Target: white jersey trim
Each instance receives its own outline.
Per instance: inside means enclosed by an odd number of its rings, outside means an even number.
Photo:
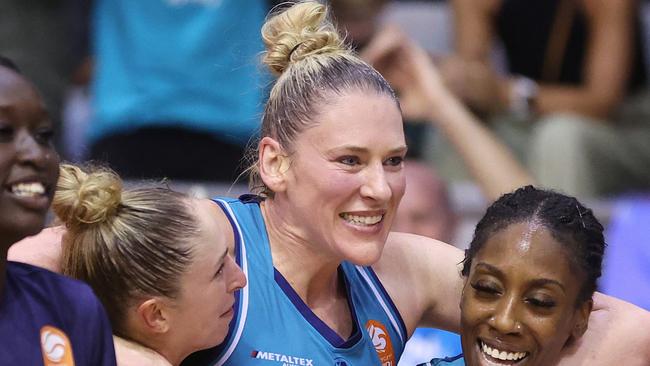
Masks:
[[[386,304],[383,298],[380,294],[374,283],[370,278],[363,267],[355,265],[355,267],[364,279],[367,282],[376,298],[390,320],[402,343],[404,346],[405,342],[404,337],[397,322],[389,308]]]
[[[247,281],[247,285],[241,289],[241,305],[238,325],[231,343],[226,350],[213,366],[222,366],[227,361],[234,351],[240,340],[242,335],[247,316],[249,296],[249,287],[250,281]],[[240,238],[240,250],[242,269],[247,279],[249,279],[245,241],[242,230],[236,217],[229,204],[225,201],[221,199],[216,200],[221,203],[222,207],[226,208],[227,212],[235,226]]]

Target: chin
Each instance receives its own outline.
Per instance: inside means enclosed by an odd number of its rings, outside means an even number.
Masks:
[[[367,243],[359,244],[352,250],[349,249],[345,251],[344,256],[344,260],[348,261],[356,265],[365,266],[369,266],[374,264],[380,260],[384,246],[384,242],[381,243]]]

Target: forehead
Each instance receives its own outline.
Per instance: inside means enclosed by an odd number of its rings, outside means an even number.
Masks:
[[[24,77],[12,70],[5,67],[0,66],[0,101],[10,100],[27,97],[38,98],[38,95],[33,87]]]
[[[336,145],[359,145],[378,144],[401,145],[405,144],[401,114],[395,101],[390,96],[370,91],[349,91],[340,96],[334,95],[328,98],[326,102],[320,107],[313,126],[305,130],[304,134],[313,140]]]
[[[548,229],[538,224],[525,222],[512,224],[490,236],[476,256],[472,263],[484,262],[498,268],[504,273],[527,279],[543,278],[552,279],[564,284],[569,284],[577,281],[575,276],[573,263],[568,249],[554,238]]]
[[[40,112],[44,112],[44,107],[43,102],[33,85],[20,75],[13,71],[4,67],[0,67],[0,112],[10,113],[14,113],[16,109],[32,108],[36,109]]]
[[[220,219],[221,215],[219,209],[216,204],[209,200],[205,199],[196,199],[192,198],[190,203],[197,218],[199,226],[199,231],[197,237],[196,250],[202,252],[209,252],[215,255],[220,255],[227,246],[224,230],[229,230],[229,224]]]

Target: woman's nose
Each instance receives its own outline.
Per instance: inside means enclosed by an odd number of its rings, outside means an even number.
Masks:
[[[504,297],[501,298],[488,322],[491,327],[502,334],[518,334],[521,330],[521,325],[518,314],[518,306],[516,298],[512,297]]]

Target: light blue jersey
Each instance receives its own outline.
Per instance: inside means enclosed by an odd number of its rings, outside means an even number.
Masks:
[[[209,133],[233,144],[245,145],[258,128],[266,78],[258,60],[263,47],[260,31],[267,9],[266,0],[95,0],[93,24],[94,22],[93,42],[96,59],[92,98],[94,117],[89,127],[89,137],[92,142],[111,134],[124,133],[147,127],[180,127],[193,131]]]
[[[344,262],[339,269],[346,286],[354,329],[350,339],[343,339],[316,316],[298,296],[279,271],[274,268],[265,225],[261,213],[257,196],[245,195],[239,199],[219,199],[215,200],[228,215],[235,229],[236,245],[235,252],[236,260],[248,278],[248,285],[238,292],[236,304],[236,313],[226,340],[220,347],[197,354],[187,360],[182,365],[232,365],[289,366],[296,365],[331,366],[376,365],[395,366],[404,348],[407,336],[405,326],[395,306],[371,268],[358,266]]]

